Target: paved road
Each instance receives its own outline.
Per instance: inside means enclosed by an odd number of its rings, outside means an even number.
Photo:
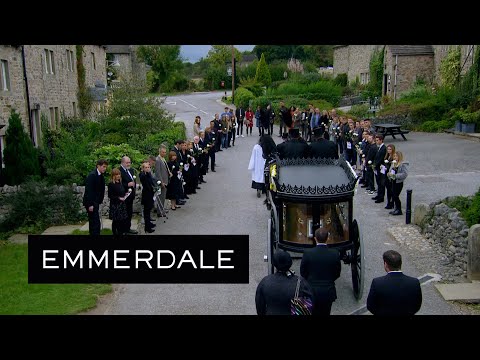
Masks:
[[[157,222],[156,234],[248,234],[250,238],[250,273],[249,284],[233,285],[215,285],[166,284],[152,285],[138,284],[118,285],[114,294],[102,302],[101,306],[90,313],[118,314],[255,314],[254,296],[257,285],[268,269],[262,259],[266,249],[267,222],[269,214],[254,190],[250,188],[251,180],[247,167],[252,148],[258,140],[258,133],[255,128],[253,137],[237,138],[235,147],[216,154],[218,166],[216,174],[209,172],[206,178],[207,182],[196,195],[191,195],[188,204],[170,215],[166,223]],[[413,203],[434,201],[449,195],[472,194],[480,187],[480,143],[448,134],[409,133],[408,141],[388,139],[386,143],[393,143],[404,153],[411,164],[406,189],[413,188]],[[354,200],[354,216],[360,224],[365,246],[365,289],[363,298],[358,302],[353,298],[350,268],[343,264],[341,278],[336,281],[338,297],[332,308],[332,314],[350,314],[364,306],[372,278],[384,274],[381,254],[388,249],[395,249],[402,252],[402,248],[385,233],[389,226],[404,223],[405,217],[391,217],[381,204],[375,204],[360,186]],[[203,127],[213,116],[214,112],[222,112],[224,106],[219,100],[223,93],[203,93],[170,97],[166,103],[166,108],[176,114],[176,119],[186,123],[187,133],[191,138],[194,116],[201,115]],[[419,314],[447,315],[459,313],[456,307],[444,301],[431,282],[423,286],[424,302]],[[418,277],[423,276],[406,256],[403,266],[404,273]],[[298,269],[299,259],[293,265]]]

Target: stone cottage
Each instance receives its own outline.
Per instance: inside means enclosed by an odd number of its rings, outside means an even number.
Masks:
[[[19,112],[26,130],[30,134],[35,146],[39,146],[41,139],[41,120],[43,116],[51,128],[58,127],[62,117],[70,117],[79,115],[78,100],[78,93],[79,89],[78,80],[76,45],[0,45],[1,77],[2,86],[0,90],[0,125],[5,125],[0,131],[0,136],[2,143],[12,107]],[[106,89],[106,78],[105,47],[101,45],[83,45],[83,62],[85,70],[85,83],[88,89],[94,89],[100,86]],[[93,103],[93,108],[99,108],[98,102],[105,103],[105,99]]]
[[[144,62],[140,61],[136,53],[139,45],[107,45],[106,48],[109,70],[116,75],[116,80],[120,81],[123,79],[128,79],[135,78],[145,83],[146,81],[146,73],[148,68]]]
[[[447,56],[450,46],[460,46],[461,52],[462,75],[468,70],[473,62],[474,45],[335,45],[334,50],[334,76],[343,73],[347,74],[348,82],[354,82],[358,78],[359,84],[368,84],[370,80],[369,66],[371,57],[374,52],[384,49],[384,72],[382,84],[382,95],[388,95],[394,99],[398,99],[400,94],[410,89],[419,78],[430,84],[439,83],[440,79],[439,70],[442,59]]]

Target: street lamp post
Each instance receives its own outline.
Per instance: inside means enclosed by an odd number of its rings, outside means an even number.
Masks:
[[[235,74],[235,58],[234,45],[232,45],[232,104],[234,101],[235,83],[234,84]]]

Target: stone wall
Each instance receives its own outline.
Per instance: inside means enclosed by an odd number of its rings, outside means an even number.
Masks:
[[[23,70],[21,46],[4,45],[0,45],[0,60],[6,60],[8,64],[9,79],[10,87],[9,91],[2,91],[0,88],[0,125],[7,125],[0,130],[0,136],[4,136],[8,125],[8,121],[12,109],[15,109],[17,113],[19,113],[26,132],[30,134],[27,112],[27,108],[25,98],[25,91],[23,79]]]
[[[78,76],[76,66],[76,50],[75,45],[25,45],[25,54],[30,104],[31,109],[38,108],[41,114],[46,116],[49,122],[50,126],[57,126],[52,118],[50,108],[58,107],[58,112],[60,119],[62,115],[69,117],[77,113],[78,107],[77,93],[78,91]],[[54,74],[47,73],[45,61],[45,50],[53,51],[54,63]],[[67,50],[73,51],[73,71],[68,67],[67,54]]]
[[[346,45],[342,46],[334,47],[334,77],[341,73],[347,73],[349,83],[355,81],[357,77],[361,78],[360,73],[369,73],[370,59],[373,52],[377,49],[381,49],[384,45]]]
[[[457,209],[449,207],[440,201],[428,205],[420,204],[415,207],[414,213],[422,214],[422,216],[414,215],[414,222],[421,226],[422,232],[427,239],[431,242],[437,252],[442,256],[444,263],[449,265],[448,268],[447,278],[458,276],[466,276],[467,271],[468,251],[468,238],[469,228],[465,221]]]
[[[411,128],[411,126],[415,123],[413,118],[409,114],[405,115],[401,114],[395,114],[391,115],[379,116],[373,118],[373,125],[375,124],[388,123],[394,124],[401,125],[402,128],[406,129]]]
[[[348,74],[349,63],[348,52],[348,45],[341,45],[334,47],[333,54],[333,61],[334,65],[333,74],[335,78],[338,74],[344,73]]]
[[[106,84],[106,53],[104,45],[84,45],[84,57],[83,62],[85,69],[85,83],[87,87],[95,87],[95,82]],[[95,67],[94,65],[92,53],[94,54],[95,62]]]
[[[4,204],[6,203],[2,199],[9,194],[17,192],[20,186],[10,186],[6,185],[0,188],[0,223],[10,209]],[[141,186],[137,184],[136,193],[133,206],[133,213],[141,213]],[[85,190],[85,186],[78,186],[74,183],[71,187],[72,191],[76,194],[80,205],[83,210],[84,208],[82,202],[83,197]],[[102,204],[102,215],[108,217],[109,208],[109,204],[108,191],[106,186],[104,200]],[[52,187],[57,190],[63,189],[67,186],[58,186],[56,185]]]
[[[439,84],[441,80],[440,73],[440,66],[442,59],[446,57],[448,53],[449,46],[458,46],[456,45],[432,45],[435,55],[435,61],[434,63],[435,67],[435,71],[434,78],[435,82]],[[462,74],[465,74],[470,68],[473,62],[473,58],[475,47],[471,52],[469,50],[476,45],[459,45],[461,48],[461,66],[465,65],[462,70]],[[470,52],[470,55],[467,60],[468,53]]]

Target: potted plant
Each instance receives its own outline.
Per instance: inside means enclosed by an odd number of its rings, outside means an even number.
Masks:
[[[473,112],[466,112],[462,114],[462,132],[467,133],[473,133],[475,132],[475,128],[477,123],[480,123],[480,110]]]

